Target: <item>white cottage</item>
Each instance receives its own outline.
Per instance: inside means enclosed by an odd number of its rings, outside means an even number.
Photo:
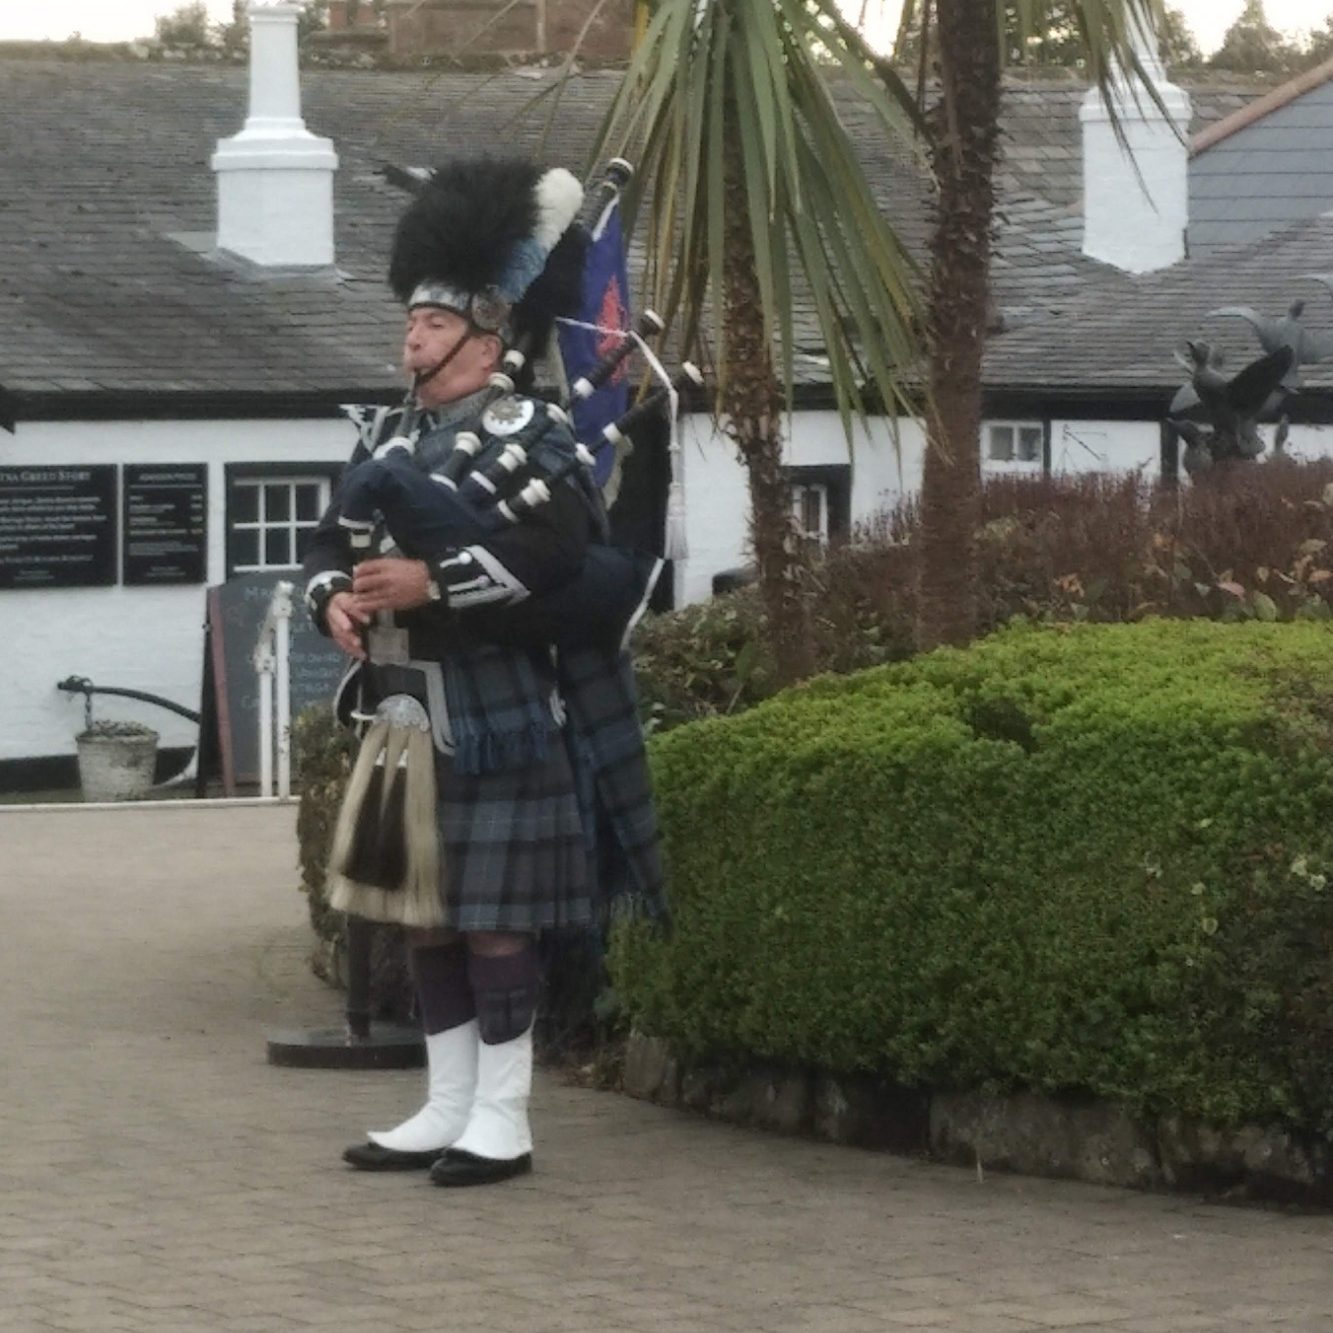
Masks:
[[[71,674],[197,706],[201,693],[205,589],[245,573],[288,573],[352,443],[340,403],[396,401],[403,389],[396,365],[401,318],[383,280],[388,239],[403,199],[381,176],[384,163],[426,163],[451,151],[511,148],[565,163],[582,163],[619,77],[612,70],[581,75],[545,142],[545,106],[522,111],[555,75],[547,72],[416,74],[296,70],[293,6],[258,10],[251,69],[0,59],[0,116],[21,128],[0,159],[0,418],[14,427],[0,438],[0,618],[18,670],[0,701],[0,789],[70,783],[81,703],[54,687]],[[1074,82],[1011,84],[1005,98],[1006,149],[983,450],[989,469],[1157,467],[1161,404],[1177,377],[1169,354],[1207,307],[1185,305],[1171,282],[1199,270],[1197,258],[1175,262],[1183,172],[1192,198],[1202,153],[1188,160],[1146,121],[1141,132],[1159,154],[1151,201],[1134,204],[1127,184],[1089,192],[1086,224],[1083,180],[1125,171],[1109,151],[1106,127]],[[809,528],[836,536],[918,486],[923,445],[918,423],[878,421],[856,434],[850,457],[822,373],[818,340],[797,312],[798,395],[788,443],[795,499]],[[745,478],[730,446],[696,403],[683,428],[689,558],[674,573],[677,602],[709,596],[715,575],[745,562]],[[833,91],[883,205],[909,246],[921,255],[928,227],[928,188],[917,163],[878,136],[848,90]],[[665,510],[664,459],[651,445],[637,451],[615,518],[629,540],[651,541]],[[1215,135],[1256,101],[1253,89],[1194,89],[1194,125]],[[193,746],[194,726],[152,706],[117,701],[113,714],[151,722],[171,749]],[[1272,305],[1277,288],[1218,289],[1211,299]],[[1156,234],[1151,259],[1115,249],[1115,221],[1141,241]],[[1138,307],[1155,312],[1151,340],[1135,321]],[[1244,269],[1221,258],[1217,282]],[[1284,107],[1323,93],[1307,84]],[[32,517],[46,505],[54,527]]]

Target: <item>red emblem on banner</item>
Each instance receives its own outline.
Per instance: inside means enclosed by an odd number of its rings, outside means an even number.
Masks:
[[[612,277],[605,288],[598,314],[597,323],[603,329],[628,330],[629,318],[622,295],[618,277]],[[598,333],[596,351],[599,360],[608,357],[621,345],[622,338],[614,333]],[[609,383],[620,383],[626,378],[628,361],[621,363],[612,374]]]

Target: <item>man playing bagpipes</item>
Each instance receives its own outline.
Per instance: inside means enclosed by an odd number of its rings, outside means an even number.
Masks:
[[[344,1159],[362,1170],[428,1167],[439,1185],[469,1185],[506,1179],[531,1169],[530,1091],[539,932],[597,924],[611,899],[630,895],[641,910],[661,910],[661,877],[656,828],[624,636],[651,589],[659,563],[606,546],[606,518],[583,451],[557,408],[510,389],[501,368],[516,345],[538,350],[577,301],[584,251],[580,187],[568,173],[515,160],[481,159],[445,164],[427,178],[397,226],[389,282],[408,308],[402,360],[415,385],[411,404],[363,423],[363,438],[306,555],[307,601],[316,623],[358,662],[341,698],[346,712],[366,729],[339,818],[329,869],[330,902],[342,911],[403,925],[427,1041],[427,1102],[409,1119],[346,1150]],[[507,361],[515,379],[532,374],[523,357]]]

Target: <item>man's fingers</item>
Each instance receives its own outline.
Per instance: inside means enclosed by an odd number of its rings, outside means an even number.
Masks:
[[[339,594],[329,606],[330,626],[334,623],[332,618],[340,616],[353,625],[368,623],[369,613],[356,595],[344,592]]]
[[[386,590],[390,586],[390,578],[373,574],[363,575],[357,574],[354,585],[355,595],[359,598],[376,595]]]
[[[376,558],[361,563],[354,569],[353,576],[354,586],[359,586],[365,583],[380,583],[393,576],[395,562],[384,558]]]
[[[364,609],[369,611],[390,610],[409,610],[423,604],[426,599],[426,566],[418,561],[379,559],[365,562],[354,571],[353,596]]]
[[[350,595],[340,594],[330,605],[326,614],[327,627],[334,641],[343,651],[356,658],[364,658],[365,652],[358,626],[367,622],[367,616]]]

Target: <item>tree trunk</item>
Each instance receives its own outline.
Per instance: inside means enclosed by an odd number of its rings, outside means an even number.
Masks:
[[[790,487],[783,463],[781,427],[783,400],[769,339],[765,334],[749,217],[742,202],[747,197],[733,152],[729,152],[726,171],[728,197],[737,203],[727,211],[723,314],[730,369],[720,405],[747,471],[751,504],[751,539],[768,626],[769,644],[780,684],[792,684],[812,674],[814,661],[802,586],[801,539],[792,509]]]
[[[1001,76],[994,0],[936,0],[941,100],[931,114],[929,141],[938,190],[928,303],[929,389],[927,442],[921,498],[921,569],[918,647],[965,643],[977,633],[977,578],[975,536],[980,512],[981,367],[985,341]]]

